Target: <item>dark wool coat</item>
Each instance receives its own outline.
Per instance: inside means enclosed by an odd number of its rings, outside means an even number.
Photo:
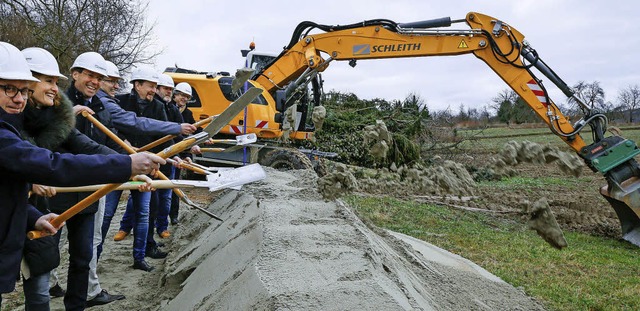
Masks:
[[[103,145],[99,144],[80,132],[75,128],[76,118],[72,109],[72,104],[67,97],[59,93],[54,106],[37,108],[31,99],[24,112],[24,122],[22,132],[23,137],[35,145],[55,152],[79,154],[116,154],[117,152]],[[48,199],[33,195],[29,201],[44,213],[47,209],[57,213],[61,213],[92,193],[83,191],[82,193],[61,193]],[[79,213],[96,213],[98,206],[97,201]]]
[[[133,112],[139,117],[144,117],[162,121],[168,121],[168,119],[164,109],[164,104],[155,98],[150,101],[140,98],[134,88],[131,93],[127,94],[117,95],[116,97],[119,101],[120,106],[125,110]],[[141,147],[163,137],[162,135],[151,135],[147,133],[139,132],[125,135],[131,144],[136,147]],[[153,148],[149,151],[156,153],[171,145],[171,142],[169,142]]]
[[[16,115],[10,115],[0,108],[0,293],[13,292],[18,275],[24,241],[26,237],[26,231],[32,229],[35,222],[41,215],[36,209],[27,204],[27,196],[31,183],[58,186],[77,186],[98,183],[126,182],[131,176],[131,160],[129,156],[123,155],[94,156],[61,154],[37,147],[22,139],[17,129],[8,120],[15,121]]]

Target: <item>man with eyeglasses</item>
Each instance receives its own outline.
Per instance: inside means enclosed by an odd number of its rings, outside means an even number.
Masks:
[[[11,44],[0,41],[0,200],[0,294],[13,291],[19,272],[23,246],[27,230],[44,230],[54,235],[59,228],[54,228],[49,222],[56,214],[41,215],[36,208],[27,204],[28,191],[31,183],[58,186],[78,186],[87,184],[123,182],[133,175],[150,173],[156,170],[159,164],[166,162],[155,155],[137,154],[132,156],[118,155],[77,155],[54,153],[46,149],[37,147],[23,140],[18,131],[22,124],[20,116],[26,104],[26,100],[29,93],[28,83],[38,81],[32,75],[26,60],[21,52]],[[102,174],[94,174],[98,170]],[[2,300],[0,295],[0,309]]]

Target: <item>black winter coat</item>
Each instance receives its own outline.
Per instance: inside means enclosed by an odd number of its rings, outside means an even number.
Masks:
[[[119,101],[120,106],[125,110],[135,112],[138,117],[144,117],[162,121],[168,121],[168,119],[164,109],[164,103],[154,98],[151,102],[140,98],[135,90],[133,90],[128,94],[124,94],[116,96]],[[162,135],[152,135],[142,132],[138,132],[124,135],[134,147],[141,147],[163,137]],[[151,152],[156,153],[161,151],[173,143],[168,142],[151,149]]]
[[[94,117],[114,133],[118,133],[113,125],[111,115],[105,108],[98,96],[93,96],[88,102],[72,83],[66,93],[67,97],[71,100],[73,106],[78,105],[83,105],[89,107],[95,112]],[[81,115],[76,115],[76,128],[82,133],[94,141],[102,145],[104,145],[118,152],[118,153],[127,154],[126,151],[99,129],[92,124],[89,120]]]

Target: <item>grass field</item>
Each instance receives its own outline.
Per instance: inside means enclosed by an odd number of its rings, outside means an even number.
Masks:
[[[586,233],[564,231],[570,247],[560,250],[554,249],[532,231],[528,230],[521,219],[496,217],[492,214],[464,211],[444,206],[423,204],[408,200],[353,195],[345,199],[365,221],[378,226],[413,236],[470,259],[514,286],[523,288],[527,294],[539,300],[550,310],[640,310],[640,248],[614,238],[594,236]],[[562,193],[547,192],[555,199],[580,202],[586,193],[600,196],[592,183],[600,184],[601,176],[592,174],[578,178],[567,178],[560,175],[547,175],[546,171],[529,168],[536,173],[532,176],[518,176],[496,181],[484,181],[477,183],[478,193],[503,191],[537,193],[542,190],[564,189]],[[507,141],[514,140],[521,141],[525,140],[558,147],[566,151],[570,150],[566,144],[546,128],[510,128],[503,127],[481,130],[457,130],[457,136],[468,138],[458,146],[465,154],[498,152]],[[620,127],[623,137],[640,142],[640,130],[634,127]],[[582,134],[586,141],[591,141],[591,133],[587,130]]]
[[[469,259],[511,284],[524,289],[527,294],[539,300],[550,310],[640,310],[640,249],[625,242],[577,233],[565,233],[570,246],[560,251],[549,246],[533,232],[528,230],[521,224],[512,220],[490,217],[485,214],[462,211],[441,206],[429,205],[389,198],[378,198],[351,196],[345,199],[366,222],[421,239]]]

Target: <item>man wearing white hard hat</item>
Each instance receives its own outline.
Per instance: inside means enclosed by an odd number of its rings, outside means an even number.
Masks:
[[[155,220],[155,223],[150,223],[150,233],[148,237],[147,243],[151,245],[155,245],[154,234],[154,229],[161,238],[165,239],[171,236],[168,227],[168,218],[174,196],[178,196],[170,189],[158,189],[152,196],[152,204],[156,203],[157,213],[149,220]],[[171,100],[174,89],[174,81],[168,74],[160,74],[160,81],[157,88],[156,99],[163,102],[168,121],[178,124],[185,123],[176,104]],[[166,172],[173,178],[175,177],[177,168],[170,167],[171,171]],[[182,136],[177,136],[172,143],[176,143],[182,140]]]
[[[166,104],[171,100],[171,95],[175,86],[173,79],[169,75],[161,73],[159,76],[159,81],[157,87],[156,95],[156,99],[157,99]]]
[[[29,94],[28,83],[40,81],[32,76],[29,66],[21,52],[11,44],[0,41],[0,147],[0,207],[0,253],[0,294],[14,291],[19,271],[20,260],[27,230],[42,230],[55,234],[59,228],[54,228],[49,222],[57,215],[49,214],[44,216],[36,209],[27,203],[28,186],[31,182],[56,186],[77,186],[96,183],[118,183],[126,181],[133,174],[146,174],[154,171],[158,163],[166,162],[157,156],[141,154],[132,156],[120,155],[77,155],[54,153],[46,149],[37,147],[23,140],[15,126],[21,127],[22,118],[18,117],[24,108]],[[101,174],[94,173],[101,170]],[[2,299],[0,295],[0,308]]]
[[[160,251],[156,245],[148,243],[147,238],[149,231],[153,232],[151,220],[155,212],[150,204],[151,194],[132,191],[127,206],[127,210],[123,216],[119,230],[113,240],[122,240],[132,229],[134,233],[133,256],[134,261],[133,268],[149,272],[155,269],[145,261],[145,256],[157,259],[166,257],[167,253]],[[154,98],[159,80],[159,74],[151,68],[145,67],[139,67],[132,72],[131,81],[133,88],[130,93],[116,96],[121,107],[125,110],[134,112],[139,116],[155,119],[161,121],[168,121],[163,103]],[[162,135],[156,135],[138,131],[127,133],[123,133],[127,140],[135,147],[141,147],[163,137]],[[150,149],[150,151],[156,153],[171,145],[171,141]],[[165,169],[172,169],[168,164],[160,169],[170,178]]]
[[[67,226],[69,230],[68,238],[70,255],[68,273],[67,290],[64,298],[65,308],[70,309],[85,308],[88,295],[88,284],[91,263],[93,256],[93,241],[96,226],[95,222],[96,212],[104,211],[105,197],[91,205],[76,216]],[[72,82],[66,94],[72,102],[77,113],[83,110],[93,113],[93,117],[112,131],[116,132],[112,122],[111,116],[97,96],[101,81],[107,78],[107,67],[106,62],[102,56],[95,52],[85,52],[76,57],[71,67]],[[85,117],[79,114],[76,117],[76,127],[79,131],[99,144],[109,147],[112,152],[126,154],[122,147],[110,138]],[[50,198],[52,211],[63,212],[92,193],[84,193],[63,193]]]
[[[168,135],[187,135],[193,133],[197,128],[189,123],[177,124],[173,122],[167,122],[139,116],[134,112],[125,110],[119,105],[119,100],[115,97],[117,89],[113,86],[119,83],[121,77],[117,66],[111,62],[107,61],[107,70],[108,78],[101,81],[101,89],[97,95],[100,99],[107,110],[111,113],[113,124],[118,131],[123,134],[140,132],[149,134],[165,136]],[[102,251],[103,242],[105,238],[118,205],[122,192],[117,190],[106,195],[106,201],[105,212],[102,223],[102,239],[99,243],[97,251],[98,258]],[[92,291],[90,288],[89,296],[91,297]]]

